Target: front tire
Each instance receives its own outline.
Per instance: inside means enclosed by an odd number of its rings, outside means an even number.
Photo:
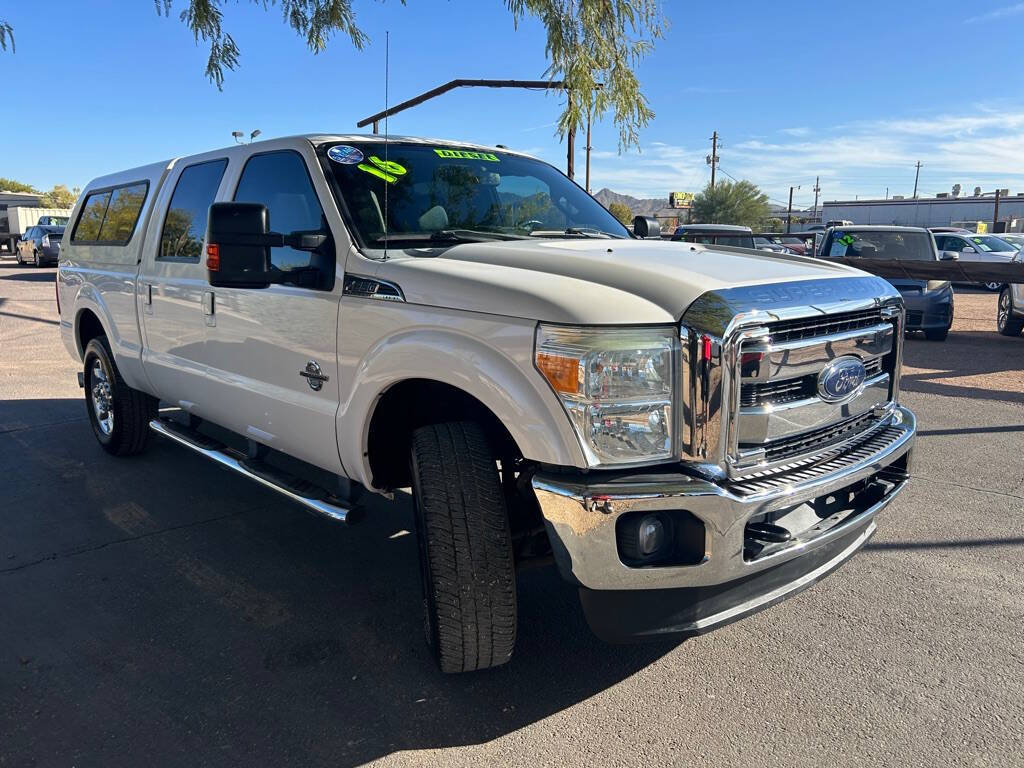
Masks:
[[[1019,336],[1024,326],[1024,319],[1018,319],[1014,318],[1012,310],[1012,299],[1009,285],[1003,288],[999,298],[997,312],[997,330],[1001,335],[1013,337]]]
[[[89,341],[84,354],[84,382],[87,411],[95,435],[102,448],[112,455],[123,456],[138,454],[145,449],[150,434],[149,421],[156,416],[158,401],[150,395],[133,389],[126,384],[117,369],[106,336],[99,336]]]
[[[34,267],[39,268],[42,266],[39,256],[38,251],[33,250],[33,261]]]
[[[509,518],[494,455],[480,426],[472,422],[452,422],[422,427],[413,433],[410,459],[414,507],[419,543],[427,638],[443,673],[472,671],[497,666],[510,661],[516,638],[516,595],[515,572]]]

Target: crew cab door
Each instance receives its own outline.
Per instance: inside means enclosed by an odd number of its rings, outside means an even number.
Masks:
[[[143,336],[143,367],[152,386],[163,400],[215,421],[210,412],[211,400],[204,360],[203,348],[206,342],[206,325],[203,311],[204,297],[210,292],[204,260],[206,225],[209,207],[216,199],[228,165],[227,157],[210,157],[172,170],[156,205],[161,218],[147,236],[139,278],[138,304]]]
[[[271,249],[271,263],[284,280],[264,288],[212,288],[203,358],[214,410],[224,417],[219,422],[242,435],[335,473],[342,474],[337,444],[335,420],[339,404],[337,336],[342,277],[336,253],[336,238],[325,214],[325,200],[339,230],[341,225],[311,146],[253,153],[233,169],[226,200],[263,203],[268,209],[271,229],[277,232],[316,231],[328,237],[315,252],[300,251],[286,246]]]

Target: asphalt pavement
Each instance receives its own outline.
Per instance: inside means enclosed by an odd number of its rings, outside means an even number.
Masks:
[[[742,622],[690,641],[633,646],[607,646],[590,635],[573,592],[550,567],[527,571],[519,579],[519,645],[510,665],[484,673],[450,677],[437,672],[422,639],[416,554],[408,499],[370,501],[365,522],[346,528],[311,516],[278,496],[157,437],[143,456],[118,460],[102,452],[91,435],[74,363],[59,341],[52,269],[20,268],[4,260],[0,272],[0,766],[279,766],[418,765],[1020,766],[1024,761],[1024,340],[995,333],[995,295],[958,293],[955,326],[946,343],[907,340],[903,402],[918,413],[920,431],[911,486],[881,515],[879,534],[850,563],[807,592]]]

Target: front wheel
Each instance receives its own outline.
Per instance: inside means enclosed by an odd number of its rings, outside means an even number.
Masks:
[[[1006,336],[1018,336],[1024,328],[1024,319],[1018,319],[1014,318],[1012,310],[1012,299],[1009,285],[1001,291],[998,303],[997,316],[997,329],[1000,334]]]
[[[36,268],[38,268],[42,266],[39,256],[38,251],[33,250],[33,263]]]
[[[452,422],[422,427],[413,432],[410,458],[414,508],[419,543],[427,639],[443,673],[471,671],[501,665],[510,660],[516,640],[516,584],[510,525],[495,458],[481,427],[474,422]]]
[[[147,394],[133,389],[124,382],[116,366],[106,337],[100,336],[89,341],[84,354],[84,383],[87,411],[95,436],[104,450],[114,455],[125,456],[140,453],[145,449],[150,434],[149,422],[157,413],[158,400]]]

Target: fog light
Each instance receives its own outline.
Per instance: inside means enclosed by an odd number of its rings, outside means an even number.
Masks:
[[[658,515],[649,515],[641,519],[637,534],[637,548],[640,555],[646,557],[656,554],[666,543],[665,525]]]

